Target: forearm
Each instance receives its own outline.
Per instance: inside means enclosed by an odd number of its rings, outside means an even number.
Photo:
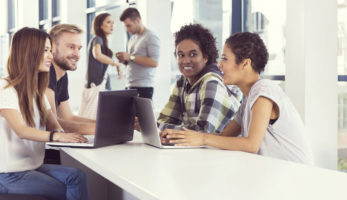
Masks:
[[[39,130],[31,127],[25,126],[19,129],[20,130],[15,130],[17,134],[21,139],[25,139],[30,140],[41,142],[45,142],[49,141],[49,136],[51,134],[47,131]]]
[[[252,153],[257,153],[259,149],[259,145],[258,147],[255,143],[253,143],[251,139],[244,137],[230,137],[220,136],[212,134],[204,134],[204,145],[210,146],[222,149],[238,151],[242,151]]]
[[[99,62],[110,65],[114,66],[116,64],[114,60],[111,58],[103,54],[99,54],[101,55],[96,56],[96,58]]]
[[[75,115],[73,115],[71,119],[73,121],[85,123],[96,123],[96,120],[91,119],[82,117]]]
[[[153,60],[153,59],[149,57],[139,56],[135,55],[135,59],[132,61],[143,66],[150,67],[157,67],[157,62]]]
[[[95,123],[85,122],[75,121],[60,119],[58,119],[59,124],[61,125],[65,132],[74,132],[84,134],[94,134],[95,132]]]

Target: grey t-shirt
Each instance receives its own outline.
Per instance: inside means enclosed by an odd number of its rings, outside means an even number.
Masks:
[[[96,44],[100,44],[102,53],[105,54],[106,52],[105,48],[103,45],[102,37],[96,36],[90,42],[88,46],[88,58],[87,79],[87,83],[86,88],[90,88],[90,84],[93,83],[97,86],[97,85],[101,84],[101,83],[104,79],[105,74],[108,66],[108,64],[101,63],[101,62],[95,59],[92,52],[93,48]]]
[[[160,42],[159,38],[151,31],[147,29],[140,35],[136,34],[131,37],[128,43],[128,53],[129,53],[135,56],[139,56],[150,57],[157,62],[159,61]],[[127,67],[127,77],[126,75],[127,80],[126,87],[154,87],[154,77],[156,68],[152,67],[144,66],[138,64],[130,61]]]
[[[279,117],[274,124],[268,126],[263,141],[259,150],[258,154],[307,164],[313,164],[312,154],[303,123],[299,115],[294,106],[288,97],[278,85],[269,80],[261,79],[254,84],[250,90],[248,98],[244,100],[236,115],[235,120],[241,127],[241,136],[246,137],[248,136],[248,132],[251,116],[251,110],[253,105],[260,96],[266,97],[276,103],[279,109]]]

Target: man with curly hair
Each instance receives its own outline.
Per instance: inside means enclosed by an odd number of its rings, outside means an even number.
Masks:
[[[165,137],[167,133],[167,129],[181,129],[186,128],[201,132],[209,132],[220,133],[232,119],[239,106],[239,102],[236,98],[234,93],[229,90],[223,82],[221,72],[217,66],[218,51],[215,43],[215,39],[209,30],[203,27],[199,24],[190,24],[182,27],[179,31],[175,33],[175,55],[177,59],[179,69],[182,75],[177,81],[172,91],[169,101],[161,112],[158,120],[162,141],[165,141]]]

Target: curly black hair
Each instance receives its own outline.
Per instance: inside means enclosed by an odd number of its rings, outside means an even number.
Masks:
[[[248,58],[252,61],[252,69],[260,74],[264,69],[267,63],[269,55],[266,47],[263,41],[258,34],[247,32],[240,32],[234,34],[227,39],[225,43],[231,50],[235,55],[236,59],[236,64],[240,64],[243,60]]]
[[[175,33],[175,47],[177,47],[180,42],[186,39],[190,39],[196,42],[199,47],[201,50],[204,56],[207,56],[208,60],[206,64],[216,63],[217,61],[218,55],[218,51],[216,47],[216,39],[215,39],[210,31],[199,24],[191,24],[187,25],[183,25],[179,31]],[[175,50],[175,54],[176,56],[176,52]]]

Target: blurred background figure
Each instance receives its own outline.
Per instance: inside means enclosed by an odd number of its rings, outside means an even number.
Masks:
[[[106,72],[109,65],[116,66],[118,73],[118,79],[121,79],[122,73],[119,64],[115,62],[112,58],[113,53],[111,49],[109,49],[107,37],[112,34],[114,26],[114,21],[112,17],[109,13],[102,13],[95,17],[93,21],[92,28],[92,34],[95,36],[91,40],[88,46],[88,65],[86,77],[87,81],[82,96],[82,101],[79,114],[80,116],[87,117],[92,119],[96,119],[96,112],[98,97],[98,93],[104,89],[111,90],[109,77]]]

